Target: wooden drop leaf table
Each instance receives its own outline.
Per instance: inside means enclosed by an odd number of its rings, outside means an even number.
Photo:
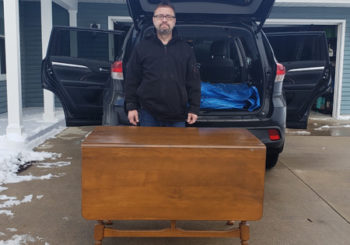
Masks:
[[[255,221],[261,219],[263,211],[263,201],[265,166],[265,145],[246,129],[220,128],[177,128],[155,127],[100,126],[95,128],[82,144],[82,215],[85,219],[99,221],[95,226],[95,244],[102,244],[103,237],[239,237],[242,244],[248,244],[249,236],[249,227],[245,221]],[[169,228],[158,230],[121,230],[110,227],[108,222],[113,220],[169,220],[170,224]],[[241,221],[238,228],[231,227],[222,231],[212,230],[187,230],[176,227],[176,221],[225,221],[230,220]]]

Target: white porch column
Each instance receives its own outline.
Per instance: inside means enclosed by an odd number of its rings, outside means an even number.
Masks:
[[[4,8],[5,46],[6,53],[7,89],[8,124],[6,132],[9,139],[14,137],[19,138],[23,138],[22,115],[22,101],[21,78],[21,70],[20,47],[19,17],[19,0],[3,0]]]
[[[77,27],[77,10],[68,10],[69,14],[69,23],[70,27]]]
[[[44,58],[46,55],[47,50],[51,31],[53,26],[52,21],[52,0],[41,0],[41,18],[42,40],[42,57]],[[50,121],[48,122],[54,121],[56,120],[55,116],[55,112],[54,95],[53,93],[45,89],[44,90],[44,112],[43,117],[44,121]]]

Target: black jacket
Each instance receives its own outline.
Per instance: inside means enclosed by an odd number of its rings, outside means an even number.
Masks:
[[[157,119],[161,121],[184,121],[187,117],[188,112],[198,114],[200,105],[200,78],[193,50],[188,44],[181,40],[175,35],[166,46],[154,35],[141,41],[135,48],[127,65],[125,89],[125,106],[127,111],[136,109],[143,108],[153,115]]]

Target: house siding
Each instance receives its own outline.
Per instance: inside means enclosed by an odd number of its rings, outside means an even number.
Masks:
[[[340,115],[350,115],[350,8],[329,8],[301,7],[303,8],[295,7],[274,7],[271,13],[270,18],[286,19],[338,19],[336,20],[342,19],[346,20],[345,48],[344,53],[344,65],[342,87],[341,96]]]
[[[78,26],[82,28],[89,28],[91,23],[101,24],[101,29],[108,29],[108,16],[129,16],[128,8],[126,4],[101,3],[100,4],[92,3],[78,3]]]
[[[0,81],[0,113],[4,113],[7,112],[7,101],[6,82],[2,81]]]
[[[21,51],[22,73],[22,101],[23,107],[43,107],[43,90],[41,84],[41,69],[42,53],[41,30],[41,21],[40,8],[40,2],[21,2],[20,7],[20,17],[21,39]],[[53,2],[53,25],[69,25],[69,16],[68,11]],[[56,104],[59,104],[56,98]]]
[[[0,1],[0,34],[3,35],[4,35],[4,16],[3,5],[3,1]]]
[[[7,94],[6,81],[2,80],[1,82],[0,80],[0,113],[8,112],[7,111]],[[3,1],[0,1],[0,35],[4,35],[4,20],[3,5]]]

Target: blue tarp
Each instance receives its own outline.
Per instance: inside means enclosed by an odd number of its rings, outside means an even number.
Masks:
[[[255,109],[260,107],[260,99],[258,91],[255,86],[249,86],[245,83],[237,84],[233,84],[219,83],[213,84],[206,82],[201,82],[201,102],[200,107],[204,109],[206,108],[209,109],[243,109],[247,105],[249,105],[248,111],[252,111]]]

